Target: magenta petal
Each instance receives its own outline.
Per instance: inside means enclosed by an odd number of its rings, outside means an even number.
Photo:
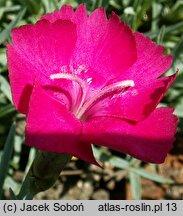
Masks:
[[[152,79],[155,79],[161,76],[162,74],[168,70],[172,63],[172,56],[168,55],[164,55],[164,47],[160,46],[157,46],[155,42],[154,42],[148,37],[146,37],[142,34],[138,32],[134,33],[134,34],[136,42],[137,52],[137,60],[133,66],[123,74],[120,77],[120,79],[134,79],[135,82],[142,83],[147,82],[151,82]]]
[[[76,156],[91,163],[97,164],[92,153],[91,144],[86,142],[85,143],[80,141],[80,137],[82,130],[82,124],[79,120],[75,118],[73,114],[68,111],[65,107],[56,100],[49,96],[41,87],[36,84],[33,91],[30,102],[30,109],[27,117],[26,138],[26,145],[33,146],[39,149],[52,152],[60,153],[64,153]]]
[[[34,25],[26,25],[19,28],[13,30],[12,34],[13,46],[7,45],[7,49],[8,63],[10,83],[12,88],[13,100],[16,107],[22,113],[26,114],[28,110],[28,105],[33,83],[35,76],[40,76],[41,73],[48,74],[59,72],[62,65],[68,63],[70,56],[76,40],[76,34],[75,25],[69,21],[64,21],[60,20],[52,24],[45,20],[43,20],[38,22]]]
[[[92,78],[91,86],[94,88],[99,88],[105,85],[108,80],[113,79],[117,76],[124,72],[135,62],[136,58],[136,45],[135,38],[130,28],[120,21],[118,16],[113,13],[110,19],[107,19],[106,14],[104,9],[100,8],[96,9],[89,17],[84,6],[85,5],[80,5],[75,13],[72,8],[72,7],[64,5],[61,9],[56,11],[52,14],[46,14],[43,18],[47,19],[52,22],[58,19],[63,19],[70,20],[77,25],[77,39],[76,46],[74,50],[72,55],[71,60],[75,69],[82,65],[87,68],[87,72],[79,74],[81,78],[86,80]]]
[[[141,85],[137,84],[137,87],[136,85],[132,88],[127,91],[123,94],[111,95],[106,99],[100,102],[93,107],[88,115],[91,117],[94,116],[111,116],[115,117],[128,119],[136,121],[139,121],[145,118],[154,110],[161,100],[165,94],[168,89],[176,78],[177,73],[176,73],[171,76],[162,78],[161,79],[153,80],[149,83],[145,83]]]
[[[73,62],[77,65],[86,65],[88,68],[88,72],[80,74],[80,77],[86,80],[92,78],[91,86],[95,88],[101,88],[109,80],[114,78],[129,68],[133,64],[136,59],[136,48],[135,39],[131,30],[124,23],[120,23],[118,18],[117,20],[117,15],[113,14],[109,20],[107,18],[104,10],[100,8],[92,13],[88,18],[86,22],[80,25],[80,30],[78,33],[78,38],[75,49],[71,58]]]
[[[12,31],[12,36],[13,46],[16,51],[20,55],[24,56],[24,59],[28,61],[32,67],[35,67],[42,72],[50,74],[54,72],[60,72],[61,66],[69,63],[70,57],[76,41],[76,26],[72,22],[64,20],[58,20],[52,23],[46,20],[42,20],[33,25],[27,25],[17,28]]]
[[[121,152],[129,154],[137,158],[148,162],[157,163],[162,163],[164,160],[168,152],[172,148],[172,144],[174,141],[174,135],[176,131],[177,117],[173,115],[173,109],[169,108],[158,108],[146,119],[136,124],[129,121],[124,121],[120,119],[116,118],[107,118],[101,117],[91,119],[89,123],[85,123],[83,131],[83,140],[89,140],[95,144],[103,145]]]
[[[128,92],[125,96],[123,101],[124,111],[123,109],[124,114],[124,118],[133,120],[138,121],[142,120],[148,116],[157,106],[164,96],[167,91],[174,81],[177,75],[177,73],[176,73],[171,76],[152,81],[148,84],[148,83],[141,86],[136,86],[138,87],[131,91],[133,92]]]
[[[36,68],[31,66],[28,61],[25,60],[23,55],[19,55],[13,47],[8,44],[7,45],[7,57],[8,61],[9,77],[12,94],[13,101],[15,106],[18,111],[24,114],[26,114],[28,110],[29,101],[32,91],[32,87],[34,80],[35,74],[39,73],[39,72]]]
[[[78,24],[82,24],[83,21],[85,21],[88,15],[87,16],[87,11],[84,5],[85,4],[80,4],[82,5],[79,5],[75,12],[72,7],[72,6],[67,5],[63,5],[60,10],[55,10],[54,13],[49,14],[49,13],[44,15],[41,19],[45,19],[50,21],[51,22],[55,22],[55,21],[60,19],[65,20],[70,20],[75,23]]]

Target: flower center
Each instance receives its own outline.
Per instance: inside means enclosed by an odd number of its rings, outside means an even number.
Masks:
[[[96,92],[96,94],[90,98],[86,100],[86,98],[89,87],[90,82],[86,81],[83,80],[76,75],[75,75],[68,73],[56,73],[58,74],[53,74],[49,77],[53,80],[56,79],[64,79],[72,81],[74,86],[74,83],[77,83],[81,91],[81,96],[78,96],[79,102],[79,103],[74,105],[72,109],[73,114],[80,120],[85,119],[84,117],[88,110],[92,107],[98,102],[108,97],[114,96],[116,94],[120,94],[128,90],[129,88],[134,86],[134,81],[132,80],[126,80],[114,83],[107,86]]]
[[[87,88],[88,89],[86,85],[86,81],[85,83],[83,80],[76,76],[68,73],[56,73],[58,74],[53,74],[49,77],[53,80],[56,79],[64,79],[69,80],[75,82],[79,85],[81,92],[81,97],[79,98],[80,102],[79,101],[79,105],[78,107],[75,103],[75,107],[72,106],[72,112],[76,115],[78,109],[80,109],[85,100],[87,92]]]

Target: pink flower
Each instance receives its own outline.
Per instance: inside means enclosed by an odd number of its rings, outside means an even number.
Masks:
[[[71,154],[89,162],[96,164],[91,147],[91,143],[108,147],[131,155],[142,160],[154,163],[162,163],[171,147],[174,140],[174,135],[176,131],[177,119],[173,114],[173,108],[156,108],[175,78],[177,74],[167,77],[159,78],[171,65],[172,57],[163,55],[164,48],[156,44],[142,34],[137,32],[133,33],[130,28],[124,24],[114,12],[108,20],[103,8],[98,8],[89,17],[84,6],[80,5],[74,13],[72,7],[64,5],[60,10],[44,16],[35,25],[26,25],[12,30],[12,45],[7,44],[9,75],[14,103],[18,111],[27,115],[26,138],[27,145],[33,146],[41,150]]]

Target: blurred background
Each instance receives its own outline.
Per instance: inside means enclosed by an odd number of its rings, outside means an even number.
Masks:
[[[179,118],[179,123],[173,150],[170,153],[163,164],[157,165],[142,162],[127,155],[122,154],[102,147],[98,148],[94,147],[95,156],[100,160],[104,168],[102,169],[84,162],[75,158],[67,166],[53,188],[39,194],[34,198],[39,199],[183,199],[183,0],[90,0],[88,1],[75,0],[0,0],[0,199],[10,199],[9,187],[16,193],[18,193],[23,178],[36,154],[36,150],[28,148],[24,143],[25,116],[16,112],[12,102],[7,70],[7,65],[5,43],[10,40],[10,33],[12,28],[29,23],[34,23],[44,14],[60,8],[64,4],[72,5],[75,9],[81,3],[85,3],[89,13],[101,6],[105,8],[108,14],[114,11],[135,31],[143,32],[158,44],[162,45],[166,48],[165,53],[173,55],[174,61],[172,66],[166,74],[173,74],[179,67],[179,74],[175,82],[161,102],[161,105],[175,107],[175,113]]]

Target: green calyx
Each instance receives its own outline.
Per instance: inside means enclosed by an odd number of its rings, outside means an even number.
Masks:
[[[64,168],[71,158],[71,156],[66,154],[58,154],[56,153],[39,151],[31,166],[29,171],[23,183],[20,191],[17,197],[17,199],[33,199],[34,196],[38,193],[46,190],[53,186],[60,174],[60,173]]]

